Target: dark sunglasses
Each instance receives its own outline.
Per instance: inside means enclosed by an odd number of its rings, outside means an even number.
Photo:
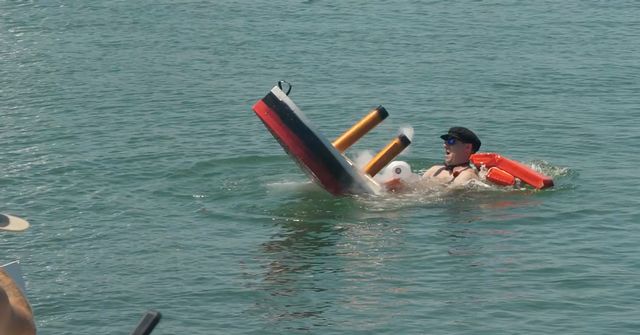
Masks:
[[[457,143],[457,139],[453,137],[451,137],[446,140],[445,141],[446,144],[451,145],[455,145]]]

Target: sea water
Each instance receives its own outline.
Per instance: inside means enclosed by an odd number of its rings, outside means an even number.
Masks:
[[[26,217],[33,227],[23,234],[0,233],[0,264],[19,259],[40,334],[127,334],[146,311],[155,308],[165,316],[153,334],[632,334],[640,329],[639,193],[640,95],[640,8],[635,1],[241,1],[5,1],[0,1],[0,211]],[[483,141],[481,151],[497,152],[554,176],[556,187],[542,191],[511,189],[425,190],[408,194],[334,198],[310,182],[251,111],[251,106],[283,78],[294,85],[290,96],[322,133],[333,139],[380,103],[391,116],[346,153],[352,157],[363,151],[377,152],[407,124],[415,130],[410,150],[397,159],[407,161],[417,173],[444,160],[441,136],[452,125],[473,129]]]

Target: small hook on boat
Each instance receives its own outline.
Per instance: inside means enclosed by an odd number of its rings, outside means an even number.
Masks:
[[[291,91],[292,87],[292,85],[288,82],[283,80],[279,80],[281,81],[278,81],[278,87],[282,90],[284,91],[283,87],[283,83],[287,85],[288,87],[288,88],[285,93],[288,96]]]

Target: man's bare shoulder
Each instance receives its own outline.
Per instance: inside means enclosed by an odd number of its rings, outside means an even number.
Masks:
[[[441,165],[436,165],[432,166],[424,172],[423,177],[432,177],[436,172],[444,167],[444,165],[443,165],[439,164]]]
[[[480,178],[476,170],[472,168],[460,172],[460,174],[453,180],[452,184],[455,185],[464,185],[468,183],[469,181],[474,180],[479,180]]]

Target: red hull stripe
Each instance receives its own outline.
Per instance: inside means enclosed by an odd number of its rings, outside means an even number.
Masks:
[[[253,106],[253,110],[289,155],[294,158],[305,171],[315,180],[321,184],[332,194],[337,195],[347,193],[353,182],[352,178],[343,169],[312,130],[305,126],[304,122],[283,102],[278,99],[270,92],[266,97],[259,101]]]
[[[331,144],[320,139],[321,135],[315,130],[311,129],[309,125],[301,119],[301,116],[297,114],[293,107],[288,105],[286,102],[279,99],[270,91],[262,100],[271,110],[275,112],[284,125],[299,138],[300,144],[307,148],[312,154],[316,160],[321,162],[331,175],[344,185],[350,186],[354,181],[351,175],[345,171],[345,167],[335,157],[340,154],[335,149],[333,154],[328,147],[333,148]]]

